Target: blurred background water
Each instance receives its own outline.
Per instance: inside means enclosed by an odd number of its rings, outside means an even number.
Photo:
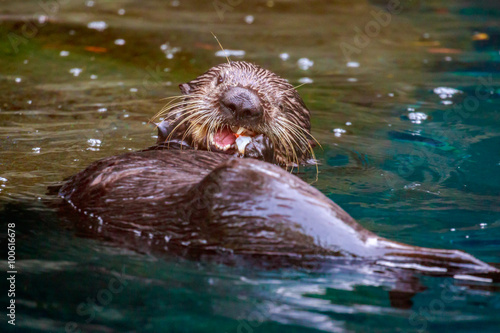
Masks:
[[[163,106],[162,98],[178,94],[178,84],[188,81],[225,60],[210,32],[214,32],[234,59],[254,62],[279,74],[295,85],[310,82],[298,89],[312,113],[312,132],[324,148],[315,150],[320,163],[317,187],[371,231],[388,238],[420,246],[462,249],[486,261],[500,264],[500,2],[474,0],[445,0],[300,1],[296,0],[240,1],[42,0],[36,1],[0,1],[0,180],[1,258],[6,260],[6,223],[15,221],[17,250],[16,330],[28,332],[391,332],[499,332],[500,293],[497,286],[465,287],[453,279],[421,277],[425,290],[414,297],[411,309],[391,308],[388,293],[394,281],[377,277],[367,270],[339,267],[320,272],[300,270],[261,270],[154,257],[120,248],[101,241],[77,237],[44,202],[52,200],[45,190],[100,158],[146,147],[155,142],[155,132],[147,120]],[[6,284],[2,283],[1,306],[8,304]],[[304,170],[300,177],[314,177],[315,170]],[[2,318],[2,331],[14,329]]]

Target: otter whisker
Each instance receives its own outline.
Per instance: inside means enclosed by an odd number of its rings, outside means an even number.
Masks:
[[[306,140],[302,142],[305,143],[307,148],[311,154],[312,157],[315,162],[317,160],[316,159],[313,148],[305,136],[306,133],[308,135],[316,141],[321,148],[323,148],[321,146],[313,136],[302,128],[287,119],[283,118],[280,118],[280,120],[284,120],[286,123],[290,125],[288,128],[291,132],[301,135],[299,136],[304,140]],[[316,171],[316,177],[314,182],[316,182],[318,179],[319,172],[319,168],[317,163],[315,163]]]
[[[299,131],[288,123],[286,122],[282,122],[283,118],[280,118],[278,121],[283,128],[294,134],[293,138],[296,139],[300,140],[301,143],[307,146],[309,144],[307,138],[304,136],[303,131]],[[299,144],[298,142],[294,140],[294,141],[298,146]]]
[[[213,122],[214,115],[209,113],[202,115],[198,120],[197,118],[197,123],[194,123],[188,128],[187,132],[191,133],[194,129],[194,125],[198,125],[199,128],[203,137],[206,137],[208,142],[208,135],[209,137],[210,130],[206,128],[207,124]],[[207,146],[208,150],[210,150],[210,146],[207,141]],[[204,120],[205,118],[205,121],[200,126],[200,122]]]
[[[174,132],[184,123],[192,118],[196,116],[199,116],[205,112],[205,110],[198,110],[198,111],[193,113],[185,118],[176,125],[167,138],[166,141],[169,141],[171,138]]]
[[[194,117],[198,114],[194,113],[193,114],[180,122],[173,128],[165,140],[165,142],[170,141],[172,137],[176,131],[185,121],[190,120],[188,118],[192,116]],[[183,136],[182,141],[184,141],[184,137]],[[196,108],[195,110],[192,111],[196,111]]]
[[[301,127],[285,118],[281,117],[279,118],[282,120],[283,120],[300,131],[305,135],[309,136],[312,140],[314,140],[319,147],[322,148],[321,144],[318,141],[310,132],[306,131]]]
[[[168,110],[180,105],[184,104],[195,103],[199,103],[201,102],[197,99],[187,98],[183,99],[185,100],[175,102],[174,100],[169,101],[166,105],[162,107],[162,109],[157,113],[160,113],[166,110]],[[170,105],[174,102],[176,103],[172,105]],[[184,97],[186,97],[185,95]]]
[[[179,95],[178,95],[166,97],[159,99],[161,101],[170,99],[174,99],[179,98],[186,97],[186,95],[181,95],[183,94]]]
[[[281,132],[278,128],[275,128],[276,137],[277,141],[275,141],[275,147],[278,147],[277,143],[279,143],[281,148],[285,150],[284,151],[283,153],[277,156],[277,160],[279,164],[283,164],[288,171],[288,165],[290,161],[290,157],[289,157],[291,153],[290,149],[286,141],[282,138],[283,134]]]
[[[309,145],[309,143],[306,137],[302,133],[298,131],[294,128],[288,124],[284,123],[286,124],[282,124],[282,125],[285,129],[293,134],[295,134],[291,137],[293,138],[295,143],[302,148],[307,148]],[[299,141],[299,142],[297,141],[298,139]],[[301,147],[303,146],[305,146],[305,147]],[[300,141],[300,145],[299,143]]]
[[[168,110],[170,111],[164,113],[165,116],[166,114],[166,119],[171,119],[172,116],[181,116],[190,111],[194,109],[201,109],[202,105],[198,103],[190,103],[192,104],[182,105],[182,107],[178,107],[174,110]]]
[[[286,150],[287,154],[291,151],[293,160],[289,160],[291,159],[287,156],[286,156],[290,162],[293,162],[294,160],[298,162],[298,158],[295,149],[293,148],[293,144],[291,140],[290,142],[290,138],[287,132],[278,127],[277,129],[283,139],[285,140],[286,144],[284,146]],[[291,171],[292,173],[293,171],[293,165]]]
[[[178,118],[185,117],[185,116],[197,111],[200,110],[199,106],[197,105],[194,105],[190,106],[186,106],[185,108],[181,109],[182,113],[179,115],[178,113],[174,113],[168,114],[167,115],[164,119],[164,121],[169,120],[171,120],[177,116]]]
[[[297,143],[296,142],[286,131],[284,131],[286,139],[287,138],[288,138],[287,140],[289,143],[291,150],[292,150],[294,159],[297,166],[297,171],[300,171],[300,163],[295,149],[293,143],[293,142]],[[293,170],[294,166],[292,166],[291,172],[293,172]]]
[[[289,89],[284,91],[285,92],[289,91],[290,90],[295,90],[307,84],[311,84],[309,82],[305,82]]]
[[[218,116],[214,115],[213,116],[209,118],[209,126],[207,132],[211,139],[213,135],[216,131],[217,131],[220,125],[218,124],[221,122],[217,121]],[[211,146],[209,145],[208,145],[209,147]],[[207,139],[208,141],[208,138]]]
[[[174,110],[173,109],[180,106],[186,105],[201,104],[197,101],[184,101],[182,102],[178,102],[172,105],[167,104],[166,106],[165,106],[158,112],[152,117],[150,121],[153,121],[158,118],[165,114],[167,114]]]
[[[194,112],[196,112],[200,109],[199,108],[198,106],[190,106],[183,109],[182,110],[182,116],[185,116]],[[176,114],[171,114],[172,117],[166,116],[163,121],[167,121],[171,119]],[[155,124],[155,129],[158,128],[159,124],[154,123],[154,119],[153,119],[149,121]],[[174,131],[170,132],[173,133]]]
[[[183,104],[181,108],[178,107],[174,110],[169,110],[168,112],[164,112],[165,117],[164,120],[169,120],[173,118],[185,116],[185,115],[190,113],[194,110],[198,110],[203,108],[203,105],[202,105],[198,103],[189,103],[191,104],[184,105]]]
[[[194,130],[196,129],[196,125],[198,125],[198,123],[191,123],[188,127],[184,134],[182,138],[182,141],[184,141],[186,137],[193,134]],[[205,118],[210,119],[211,115],[209,114],[203,114],[197,119],[202,120]],[[203,127],[201,130],[203,131]]]
[[[228,55],[227,54],[226,50],[223,48],[221,44],[216,35],[212,32],[211,33],[216,40],[224,54],[229,65],[230,66],[231,66],[231,62]]]
[[[221,121],[216,114],[209,114],[207,115],[202,116],[200,120],[202,120],[206,117],[207,118],[199,127],[200,130],[202,135],[201,136],[205,138],[207,148],[210,152],[211,148],[210,140],[213,139],[213,135],[222,125]]]
[[[299,127],[295,128],[293,127],[297,125],[296,124],[286,121],[288,122],[280,122],[280,125],[284,127],[286,129],[285,133],[289,132],[294,134],[296,136],[292,136],[290,140],[291,140],[298,146],[302,146],[303,148],[311,153],[315,160],[315,156],[312,147],[306,137],[305,134],[309,134],[301,128]],[[280,120],[284,120],[286,119],[280,118]],[[300,143],[296,141],[299,140],[301,144],[298,144]],[[297,164],[300,165],[300,163]],[[318,174],[318,169],[317,172]]]

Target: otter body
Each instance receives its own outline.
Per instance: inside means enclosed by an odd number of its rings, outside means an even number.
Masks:
[[[81,213],[80,229],[103,238],[147,251],[159,251],[192,257],[202,255],[249,256],[270,262],[309,262],[341,257],[410,268],[441,275],[466,274],[482,275],[498,274],[498,270],[461,251],[421,248],[398,243],[379,237],[365,229],[337,205],[317,190],[278,166],[252,159],[242,159],[219,153],[190,150],[150,150],[111,157],[98,161],[70,179],[58,193]]]
[[[204,256],[226,260],[237,258],[254,258],[255,262],[276,265],[306,265],[345,258],[392,269],[396,267],[415,269],[425,273],[442,275],[471,274],[478,276],[499,276],[497,269],[461,251],[421,248],[395,242],[379,237],[365,229],[337,205],[317,190],[280,167],[303,164],[312,156],[309,112],[293,87],[278,76],[257,66],[243,62],[230,62],[213,68],[193,81],[180,85],[183,95],[178,96],[160,112],[165,118],[159,125],[158,145],[144,151],[106,158],[94,163],[64,184],[58,194],[70,204],[70,216],[80,218],[76,224],[79,231],[142,251],[151,251],[197,258]]]

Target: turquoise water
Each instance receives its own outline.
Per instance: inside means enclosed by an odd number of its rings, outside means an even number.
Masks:
[[[45,190],[100,158],[143,148],[154,142],[154,129],[146,122],[165,103],[159,99],[178,94],[177,84],[190,80],[224,59],[215,55],[219,48],[209,31],[215,32],[226,49],[246,51],[241,59],[258,63],[299,85],[306,77],[314,82],[298,89],[312,112],[313,133],[323,147],[315,150],[320,163],[318,181],[313,184],[367,228],[382,236],[413,245],[464,250],[485,261],[500,264],[500,28],[500,5],[478,1],[401,1],[403,9],[362,47],[355,46],[356,28],[365,29],[387,1],[317,1],[305,3],[293,1],[219,2],[227,5],[222,13],[212,2],[192,1],[64,1],[44,9],[35,1],[1,3],[0,78],[0,219],[2,226],[1,248],[6,249],[6,223],[16,223],[16,331],[25,332],[404,332],[498,332],[500,328],[500,285],[476,282],[466,284],[455,279],[415,276],[423,287],[407,309],[391,306],[389,292],[401,282],[359,266],[340,265],[316,271],[284,269],[268,270],[220,265],[139,253],[98,240],[79,237],[70,221],[60,218],[50,206],[53,199]],[[341,49],[342,42],[357,48],[349,60]],[[1,283],[0,303],[6,306],[8,285]],[[301,69],[297,62],[304,57],[314,62],[311,68]],[[302,170],[301,178],[314,179],[315,169]],[[2,331],[15,329],[2,320]],[[5,263],[7,252],[3,249],[0,254]]]

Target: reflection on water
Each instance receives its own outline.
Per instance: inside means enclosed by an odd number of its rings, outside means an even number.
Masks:
[[[457,281],[428,277],[420,280],[427,289],[415,296],[410,310],[391,308],[388,291],[395,282],[362,268],[336,267],[321,272],[267,271],[159,258],[109,246],[104,242],[76,237],[73,230],[44,205],[47,186],[58,182],[101,157],[143,148],[154,142],[155,132],[147,120],[163,106],[162,98],[178,94],[177,84],[189,81],[212,66],[225,61],[210,31],[216,33],[225,48],[232,51],[231,59],[253,61],[289,79],[294,85],[306,82],[299,90],[313,114],[313,133],[324,147],[315,151],[321,162],[319,180],[315,185],[369,229],[385,237],[421,246],[462,249],[488,262],[500,263],[500,150],[500,86],[498,81],[500,36],[497,26],[500,8],[496,2],[472,1],[400,1],[400,7],[381,12],[389,1],[213,1],[99,1],[68,0],[47,2],[31,1],[2,3],[0,55],[0,193],[2,222],[16,221],[18,265],[17,327],[26,331],[97,332],[126,331],[221,331],[225,332],[386,331],[472,331],[497,332],[499,325],[500,294],[494,288],[465,288]],[[305,170],[304,177],[314,177],[315,170]]]

